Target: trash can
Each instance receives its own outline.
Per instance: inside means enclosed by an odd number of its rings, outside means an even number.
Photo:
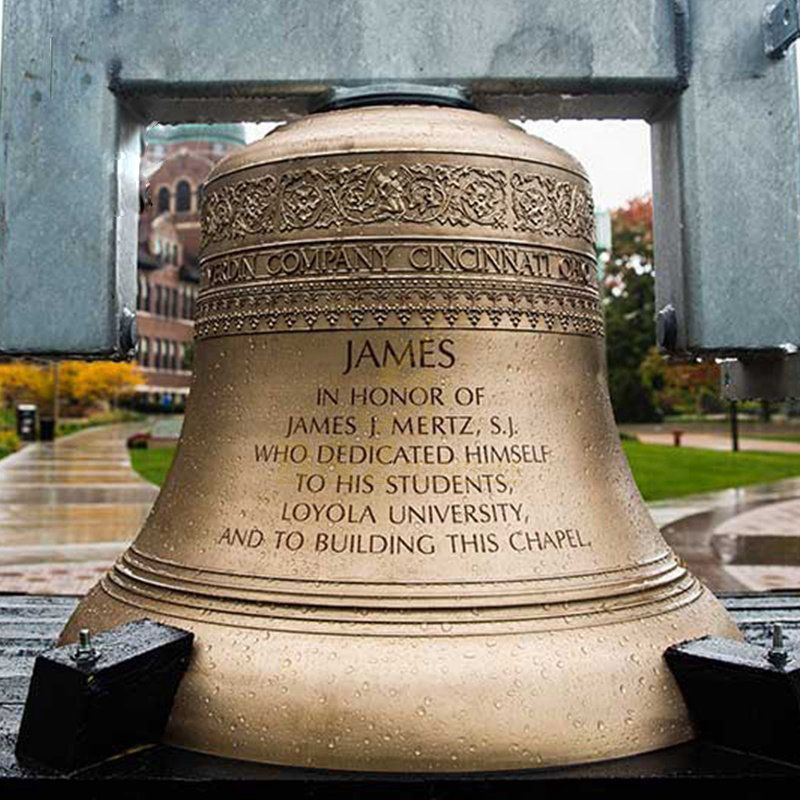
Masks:
[[[35,441],[37,437],[37,406],[34,404],[18,404],[16,410],[17,434],[22,441]]]
[[[47,418],[43,417],[40,419],[39,434],[40,441],[47,442],[53,441],[55,437],[55,420],[52,418]]]

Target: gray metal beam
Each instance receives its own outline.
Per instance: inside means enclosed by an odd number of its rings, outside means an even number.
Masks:
[[[638,98],[641,109],[653,102],[652,95],[677,90],[682,86],[682,55],[679,51],[672,3],[661,0],[603,0],[600,14],[597,0],[492,0],[433,1],[429,0],[292,0],[212,2],[175,0],[158,6],[158,28],[169,34],[142,39],[140,31],[153,29],[153,3],[125,4],[109,21],[108,33],[122,55],[113,75],[117,88],[145,114],[166,121],[181,120],[185,105],[221,120],[242,119],[240,105],[231,100],[243,96],[251,113],[273,115],[282,97],[302,109],[304,99],[328,86],[390,81],[423,81],[460,84],[481,95],[518,95],[517,110],[537,114],[528,99],[531,94],[553,95],[576,93],[591,107],[593,95],[629,95],[628,103]],[[202,98],[203,106],[189,101],[190,96]]]
[[[796,354],[787,354],[773,359],[765,357],[752,361],[727,360],[721,363],[721,393],[723,398],[729,400],[749,400],[758,399],[774,401],[789,398],[800,399],[800,357]]]
[[[692,62],[688,87],[652,121],[657,298],[659,306],[673,305],[677,325],[675,345],[670,350],[731,355],[795,349],[800,342],[800,136],[796,64],[794,58],[773,60],[765,52],[762,24],[764,0],[696,0],[691,4],[690,25]]]

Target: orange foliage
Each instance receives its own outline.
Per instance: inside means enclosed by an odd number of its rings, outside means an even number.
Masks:
[[[668,363],[656,348],[652,348],[639,369],[643,382],[650,390],[656,404],[663,413],[681,412],[702,414],[715,409],[719,404],[720,369],[718,364],[712,361],[701,361],[686,363]]]
[[[59,364],[59,399],[61,403],[70,404],[78,408],[88,409],[116,403],[119,399],[131,395],[143,378],[135,364],[104,361],[87,362],[66,361]],[[4,404],[12,406],[21,402],[32,402],[48,409],[53,403],[54,371],[51,365],[40,366],[20,361],[0,365],[0,390]]]

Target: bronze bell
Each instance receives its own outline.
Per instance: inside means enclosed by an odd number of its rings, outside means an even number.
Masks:
[[[194,630],[197,645],[168,727],[168,742],[191,750],[278,764],[355,770],[468,771],[542,767],[618,757],[673,745],[693,736],[685,705],[661,655],[673,643],[707,634],[739,635],[713,596],[686,570],[659,535],[630,476],[609,405],[593,234],[593,208],[587,176],[573,157],[503,120],[471,110],[407,105],[356,108],[311,115],[220,161],[207,182],[203,206],[202,282],[196,326],[195,377],[177,458],[151,515],[134,544],[75,611],[62,640],[145,616]]]

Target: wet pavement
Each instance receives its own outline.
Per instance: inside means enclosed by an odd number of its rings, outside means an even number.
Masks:
[[[127,436],[142,428],[141,423],[92,428],[54,442],[32,444],[0,461],[0,592],[22,592],[60,594],[83,593],[99,578],[140,528],[158,492],[157,488],[142,479],[131,469],[126,446]]]
[[[800,477],[768,483],[650,503],[649,509],[666,540],[683,559],[692,571],[715,592],[759,591],[800,588]]]
[[[98,580],[139,530],[159,490],[138,476],[131,468],[125,438],[143,427],[141,423],[93,428],[54,442],[34,444],[0,461],[0,593],[83,594]],[[666,539],[695,573],[715,592],[800,588],[800,478],[771,483],[650,503],[649,509]]]

